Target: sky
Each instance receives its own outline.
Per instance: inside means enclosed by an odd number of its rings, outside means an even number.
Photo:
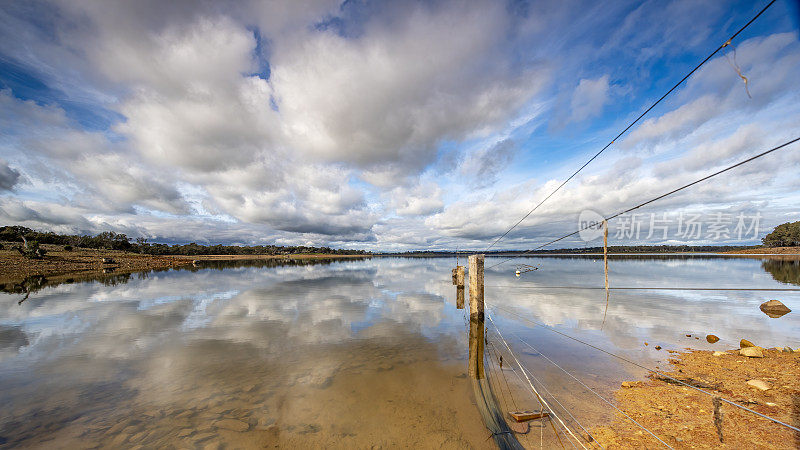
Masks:
[[[90,234],[113,231],[164,243],[315,245],[383,251],[459,249],[480,251],[490,245],[764,6],[766,1],[356,1],[141,1],[35,0],[0,3],[0,223],[56,232]],[[757,20],[492,249],[529,249],[578,229],[581,218],[607,216],[800,136],[800,8],[795,0],[778,0]],[[609,244],[754,244],[779,223],[800,220],[800,144],[793,145],[609,223]],[[567,238],[551,247],[601,246],[596,235]]]

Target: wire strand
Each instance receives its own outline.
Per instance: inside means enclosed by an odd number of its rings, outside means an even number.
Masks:
[[[599,446],[603,449],[605,449],[605,447],[597,441],[594,437],[578,420],[570,411],[569,409],[564,406],[552,392],[550,392],[546,385],[534,375],[532,371],[528,368],[524,368],[528,373],[544,390],[548,394],[570,417],[578,426],[582,430],[591,438],[590,443],[593,443]],[[522,380],[516,372],[515,374],[522,383]],[[515,370],[512,365],[512,370]],[[495,328],[495,332],[497,332],[496,327]]]
[[[531,388],[541,400],[551,413],[564,427],[569,434],[573,436],[577,440],[574,434],[564,423],[562,419],[556,415],[550,406],[546,402],[538,393],[530,380],[527,375],[525,375]],[[486,313],[486,316],[491,322],[494,327],[504,345],[515,361],[522,371],[522,365],[519,360],[513,352],[508,344],[504,338],[491,317],[491,314]],[[581,446],[585,449],[584,445],[578,441]]]
[[[599,151],[595,154],[555,189],[542,200],[532,209],[510,228],[485,249],[484,254],[506,236],[550,198],[609,147],[655,107],[716,54],[731,43],[736,37],[748,27],[772,5],[777,0],[772,0],[762,9],[748,22],[736,32],[726,41],[705,58],[665,93],[654,103],[643,112]]]
[[[666,446],[672,448],[658,437],[650,430],[631,417],[589,386],[552,360],[543,353],[534,347],[514,332],[509,332],[521,342],[534,351],[538,353],[553,365],[576,381],[582,386],[589,391],[602,400],[617,411],[623,415],[633,423],[653,436]]]
[[[800,288],[714,288],[692,287],[609,287],[608,290],[652,290],[675,291],[741,291],[746,292],[750,291],[767,292],[795,292],[800,291]],[[607,288],[601,287],[579,286],[531,286],[519,285],[515,286],[511,285],[485,285],[485,287],[492,288],[527,289],[564,289],[587,290],[604,290]]]
[[[791,140],[739,162],[694,181],[665,193],[654,198],[622,211],[605,218],[603,220],[608,221],[627,213],[657,201],[721,174],[774,152],[790,145],[800,140],[800,136]],[[603,221],[593,221],[577,230],[515,256],[501,261],[487,268],[490,269],[521,256],[543,248],[547,246],[577,234],[585,230],[598,226]]]

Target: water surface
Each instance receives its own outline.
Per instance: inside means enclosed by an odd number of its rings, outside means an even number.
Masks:
[[[370,260],[299,264],[241,263],[129,275],[107,274],[102,280],[43,286],[21,304],[22,292],[0,293],[0,444],[60,448],[115,446],[240,448],[269,446],[367,448],[373,445],[459,448],[492,446],[473,403],[466,373],[467,341],[464,312],[455,308],[455,289],[449,281],[453,258],[374,258]],[[797,312],[800,307],[800,292],[657,290],[651,288],[797,288],[799,268],[797,262],[757,258],[683,257],[614,258],[611,262],[611,286],[651,289],[612,291],[604,321],[605,292],[571,287],[602,287],[602,260],[591,256],[526,258],[486,270],[487,309],[515,354],[547,389],[546,399],[556,399],[586,427],[610,418],[593,397],[542,356],[546,356],[605,396],[624,380],[643,376],[641,370],[552,332],[547,326],[644,364],[664,366],[668,350],[733,348],[744,337],[765,347],[800,344],[800,320],[795,312],[774,320],[760,312],[758,304],[775,297]],[[492,325],[488,324],[488,363],[499,402],[504,409],[538,408]],[[518,278],[512,274],[517,262],[541,267]],[[716,345],[704,341],[709,332],[722,338]],[[486,258],[487,268],[500,259]],[[498,356],[506,359],[501,371]]]

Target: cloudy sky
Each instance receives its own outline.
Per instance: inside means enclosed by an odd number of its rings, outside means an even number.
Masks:
[[[757,12],[766,2],[412,1],[278,1],[51,1],[3,2],[0,8],[0,222],[63,232],[94,233],[111,230],[162,242],[307,244],[378,250],[485,248]],[[496,248],[528,248],[576,229],[581,210],[611,214],[800,135],[800,47],[797,2],[779,0],[751,26],[499,244]],[[777,223],[800,220],[800,143],[655,204],[638,216],[612,224],[611,243],[754,243]],[[687,218],[702,225],[700,233],[686,233]],[[567,240],[561,246],[585,246],[582,240]],[[735,67],[749,80],[746,87]]]

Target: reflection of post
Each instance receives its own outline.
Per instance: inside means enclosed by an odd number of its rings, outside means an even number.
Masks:
[[[471,378],[480,380],[485,378],[484,369],[484,320],[482,314],[480,318],[472,316],[470,318],[469,351],[468,373]]]
[[[469,281],[470,303],[470,317],[479,317],[482,322],[484,315],[484,254],[478,254],[469,256]]]
[[[464,301],[465,289],[463,285],[457,287],[457,291],[456,304],[457,309],[464,309]]]

